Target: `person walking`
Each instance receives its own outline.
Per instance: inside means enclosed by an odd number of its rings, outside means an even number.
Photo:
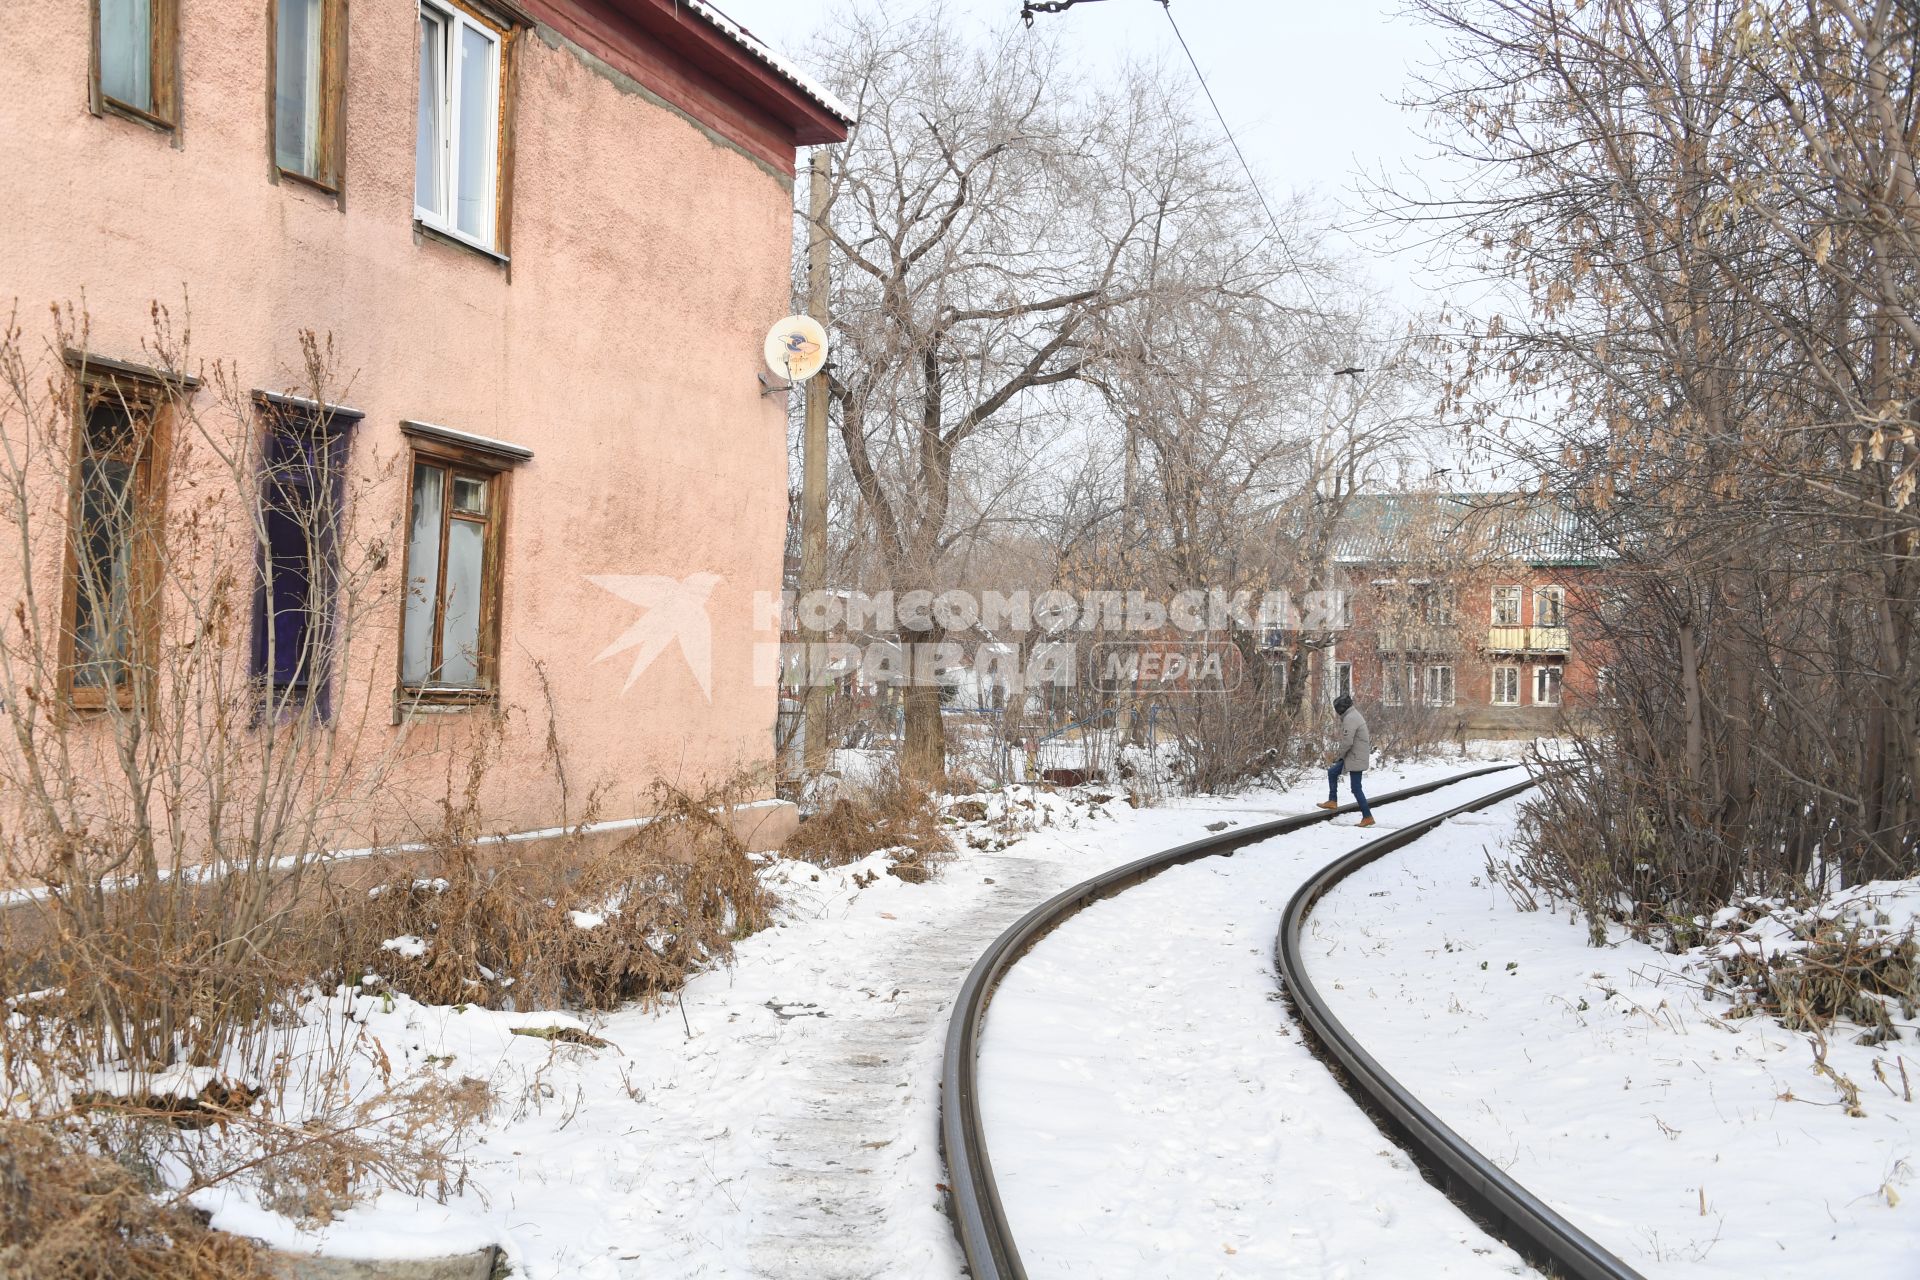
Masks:
[[[1340,741],[1336,756],[1328,768],[1329,800],[1317,806],[1331,811],[1338,808],[1337,787],[1339,776],[1343,770],[1347,773],[1353,798],[1362,813],[1359,827],[1372,827],[1375,823],[1362,785],[1362,775],[1369,766],[1371,745],[1370,732],[1365,718],[1355,706],[1351,697],[1343,695],[1334,700],[1333,707],[1340,720]]]

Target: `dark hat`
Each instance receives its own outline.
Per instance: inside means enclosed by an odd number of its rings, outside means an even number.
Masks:
[[[1336,698],[1333,704],[1333,708],[1337,714],[1344,715],[1353,705],[1353,699],[1345,694]]]

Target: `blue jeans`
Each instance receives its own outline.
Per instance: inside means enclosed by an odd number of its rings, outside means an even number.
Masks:
[[[1371,811],[1362,786],[1362,771],[1348,771],[1348,776],[1354,801],[1358,804],[1363,817],[1371,818]],[[1329,781],[1329,801],[1337,801],[1337,784],[1339,776],[1344,770],[1344,761],[1337,761],[1328,768],[1327,774]]]

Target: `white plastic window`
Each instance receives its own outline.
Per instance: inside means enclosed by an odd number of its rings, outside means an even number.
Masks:
[[[1518,586],[1502,586],[1493,588],[1492,625],[1499,626],[1521,626],[1522,596],[1522,589]]]
[[[501,72],[501,33],[461,9],[423,0],[420,9],[420,54],[416,152],[416,218],[425,225],[490,251],[495,247]]]

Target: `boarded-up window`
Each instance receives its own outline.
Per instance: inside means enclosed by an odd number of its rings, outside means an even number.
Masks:
[[[279,403],[263,395],[259,397],[265,428],[262,450],[259,579],[255,597],[252,668],[269,712],[328,715],[337,572],[335,562],[340,540],[348,430],[356,414]]]

